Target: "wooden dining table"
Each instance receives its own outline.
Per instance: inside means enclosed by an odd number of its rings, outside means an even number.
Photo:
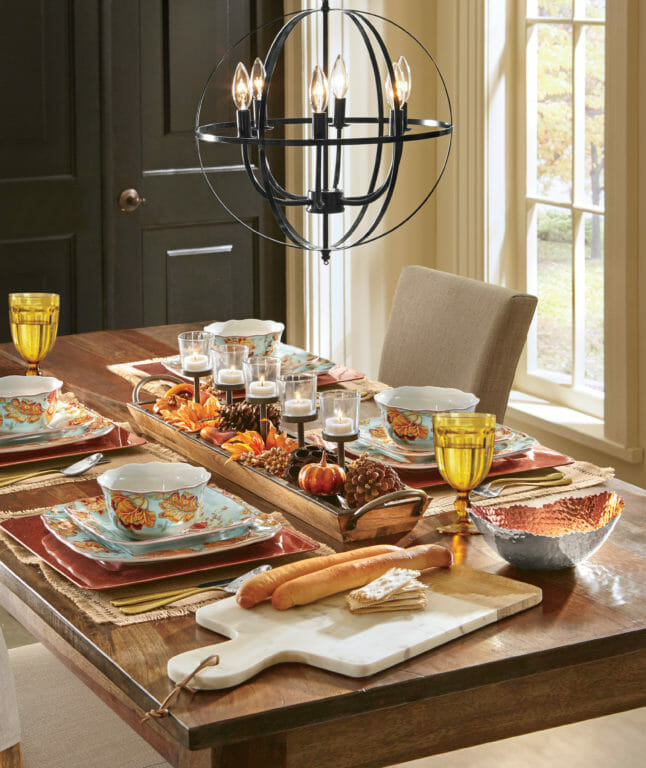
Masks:
[[[606,484],[626,502],[624,512],[610,539],[590,560],[575,568],[556,571],[521,571],[502,561],[480,537],[442,539],[435,531],[437,518],[423,518],[402,543],[438,542],[452,547],[456,562],[536,585],[543,590],[542,604],[454,640],[367,678],[353,678],[298,663],[277,664],[237,687],[218,691],[180,694],[168,717],[141,722],[142,714],[157,707],[173,686],[165,669],[172,655],[215,642],[217,636],[196,624],[193,614],[123,626],[93,623],[45,579],[39,569],[24,563],[0,540],[0,603],[174,766],[353,768],[383,766],[646,705],[646,490],[613,479]],[[107,370],[109,364],[147,359],[175,353],[177,333],[202,326],[192,324],[61,336],[42,366],[44,373],[59,377],[80,400],[111,419],[125,421],[133,384]],[[16,511],[56,504],[100,492],[95,480],[78,481],[2,495],[1,508]],[[0,376],[24,372],[25,365],[11,344],[0,345]],[[242,488],[228,484],[230,489],[267,512],[276,508]],[[340,546],[295,518],[295,526],[332,547]],[[217,479],[226,488],[226,477]]]

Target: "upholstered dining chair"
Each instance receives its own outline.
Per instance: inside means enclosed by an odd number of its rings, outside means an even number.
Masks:
[[[117,768],[171,768],[163,758],[115,714],[39,642],[8,650],[0,628],[0,768]]]
[[[382,350],[379,373],[379,380],[394,387],[402,385],[452,387],[473,393],[481,399],[476,410],[496,414],[498,422],[502,422],[516,368],[537,303],[537,297],[498,286],[420,266],[410,266],[403,269],[394,296],[391,314]]]

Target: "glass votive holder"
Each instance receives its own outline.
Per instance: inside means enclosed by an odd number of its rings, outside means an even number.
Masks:
[[[243,387],[245,383],[243,364],[248,358],[249,349],[246,345],[236,344],[215,345],[212,353],[213,359],[213,368],[215,384],[223,386],[234,386]]]
[[[333,441],[350,437],[356,437],[358,432],[359,414],[361,396],[359,391],[353,390],[330,390],[319,394],[319,400],[323,437]]]
[[[192,331],[179,334],[178,339],[180,358],[182,371],[188,375],[206,375],[211,373],[212,369],[211,354],[211,350],[213,342],[213,335],[209,333],[201,331]]]
[[[280,375],[281,360],[277,357],[268,356],[264,357],[253,357],[243,362],[243,368],[245,379],[246,400],[255,401],[275,402],[278,398],[278,379]]]
[[[302,418],[308,421],[307,417],[316,418],[316,404],[317,378],[315,374],[308,373],[286,374],[279,378],[279,390],[281,410],[282,415],[285,420]]]

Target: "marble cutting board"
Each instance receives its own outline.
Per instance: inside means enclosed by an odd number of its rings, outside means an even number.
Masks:
[[[240,608],[233,597],[202,607],[196,612],[196,620],[201,626],[232,639],[179,654],[168,661],[168,676],[176,682],[185,678],[209,655],[217,653],[220,660],[217,666],[205,668],[190,684],[201,689],[221,689],[239,684],[271,665],[283,662],[300,662],[354,677],[368,676],[472,631],[540,603],[543,597],[539,587],[457,565],[449,570],[435,569],[422,577],[429,587],[427,608],[423,610],[353,615],[345,605],[345,594],[339,594],[312,604],[283,611],[276,611],[268,601],[249,610]]]

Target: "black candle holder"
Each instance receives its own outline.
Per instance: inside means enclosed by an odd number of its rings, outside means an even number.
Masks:
[[[194,394],[193,399],[195,403],[199,403],[201,399],[200,396],[200,379],[207,376],[211,376],[213,372],[211,368],[200,371],[196,371],[183,369],[182,372],[183,376],[192,378],[194,383]]]
[[[304,427],[305,423],[312,422],[318,419],[318,411],[313,412],[315,413],[303,415],[285,415],[284,413],[281,415],[282,421],[288,424],[297,424],[298,438],[298,447],[302,449],[305,445],[304,434]]]
[[[233,392],[245,389],[244,388],[244,384],[228,384],[218,383],[215,385],[218,390],[225,392],[226,400],[226,405],[233,405]]]
[[[359,431],[353,433],[340,435],[327,433],[324,429],[322,432],[322,439],[327,442],[334,442],[337,446],[337,463],[341,468],[345,468],[345,443],[354,441],[359,438]]]
[[[267,413],[268,405],[279,401],[279,397],[277,393],[274,395],[265,397],[249,395],[246,396],[246,401],[253,404],[258,404],[260,408],[260,415],[259,420],[260,424],[260,433],[264,443],[266,444],[268,429],[268,417]]]

